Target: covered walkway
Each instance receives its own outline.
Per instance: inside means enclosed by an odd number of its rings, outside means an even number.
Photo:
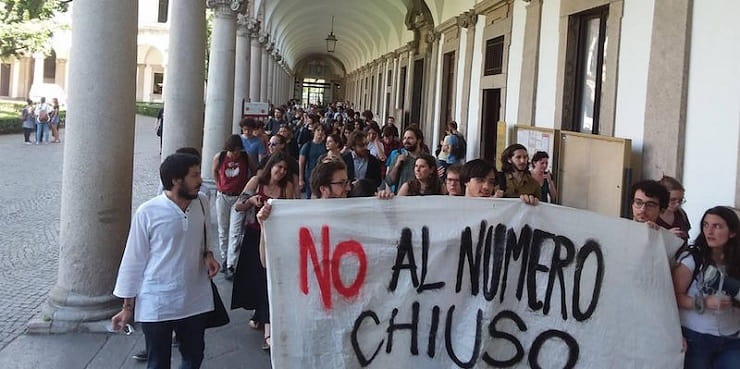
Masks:
[[[740,3],[729,0],[706,2],[686,0],[325,0],[309,2],[294,0],[173,0],[169,2],[170,41],[164,91],[166,125],[163,156],[182,146],[202,147],[204,177],[211,174],[211,159],[229,135],[237,131],[243,101],[282,103],[300,96],[303,79],[330,81],[332,101],[344,101],[358,111],[370,109],[380,118],[391,115],[404,125],[418,123],[431,145],[439,141],[446,121],[456,120],[469,145],[467,158],[493,157],[505,144],[515,142],[514,125],[617,138],[629,143],[622,169],[630,169],[628,181],[671,175],[683,180],[690,201],[686,206],[692,221],[714,204],[740,206],[740,120],[740,95],[737,64],[740,40],[740,25],[731,17],[740,11]],[[106,320],[120,309],[120,301],[111,295],[131,216],[134,146],[134,104],[136,97],[136,1],[102,0],[74,0],[66,141],[61,197],[59,272],[46,309],[51,333],[75,330],[89,321]],[[587,151],[580,156],[589,160],[584,170],[557,174],[564,177],[592,179],[605,176],[602,165],[615,159]],[[215,12],[206,71],[206,4]],[[334,52],[327,52],[326,37],[332,31],[338,40]]]

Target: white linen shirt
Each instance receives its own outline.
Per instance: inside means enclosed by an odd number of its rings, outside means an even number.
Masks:
[[[138,322],[154,322],[181,319],[214,310],[212,291],[203,255],[204,249],[204,223],[208,216],[209,205],[206,196],[199,193],[199,199],[193,200],[184,212],[164,194],[158,196],[146,202],[139,207],[134,215],[113,295],[123,298],[135,298],[134,320]],[[201,210],[201,200],[205,213]]]

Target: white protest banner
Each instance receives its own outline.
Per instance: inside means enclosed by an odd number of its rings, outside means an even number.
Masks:
[[[439,197],[401,197],[392,199],[276,200],[265,226],[266,249],[272,331],[272,362],[274,368],[495,368],[679,368],[682,364],[680,324],[670,276],[669,259],[681,242],[667,231],[650,230],[645,224],[547,204],[531,206],[512,200]]]

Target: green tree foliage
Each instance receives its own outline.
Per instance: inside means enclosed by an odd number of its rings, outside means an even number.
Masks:
[[[0,0],[0,57],[31,55],[36,52],[51,52],[48,44],[53,32],[58,26],[54,23],[53,18],[56,13],[68,11],[67,1],[55,0]]]

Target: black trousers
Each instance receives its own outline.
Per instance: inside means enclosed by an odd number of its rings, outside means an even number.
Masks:
[[[147,369],[170,369],[172,349],[172,331],[176,333],[179,344],[179,349],[182,359],[181,369],[199,369],[204,357],[204,335],[206,319],[203,313],[183,319],[158,322],[142,322],[141,324],[147,345],[148,361]]]

